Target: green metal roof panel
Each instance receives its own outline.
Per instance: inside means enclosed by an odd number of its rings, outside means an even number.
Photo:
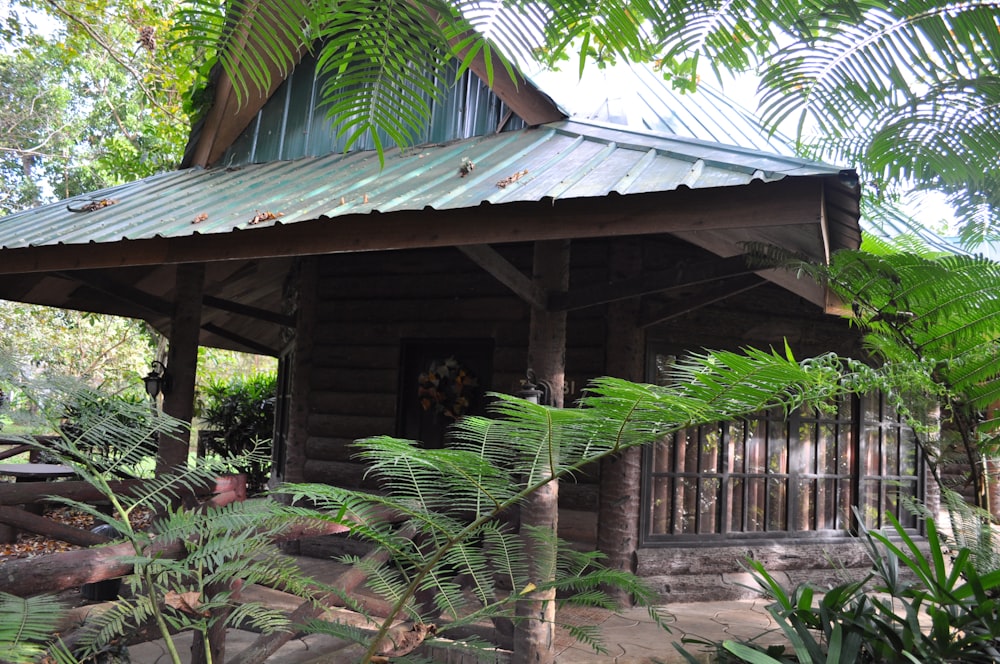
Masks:
[[[192,169],[154,176],[140,181],[0,218],[0,247],[7,248],[61,244],[81,244],[233,232],[276,223],[290,224],[326,216],[333,221],[340,215],[404,210],[472,208],[489,202],[493,204],[667,191],[683,186],[694,188],[741,186],[755,180],[775,180],[786,176],[838,174],[839,168],[805,160],[667,135],[583,122],[564,121],[537,128],[386,152],[384,169],[373,152],[338,154],[230,168]],[[88,213],[67,212],[67,205],[75,208],[100,199],[114,199],[117,203]],[[262,213],[281,215],[275,220],[259,221]],[[461,166],[469,161],[475,166],[463,176]]]
[[[328,117],[320,101],[322,90],[329,78],[317,72],[315,56],[307,55],[295,68],[272,95],[250,124],[229,148],[219,163],[229,166],[321,155],[344,151],[348,136],[338,134],[343,126]],[[421,142],[442,142],[495,133],[502,122],[504,131],[524,128],[524,122],[516,116],[508,117],[509,108],[469,69],[456,79],[458,62],[451,64],[440,84],[442,94],[439,99],[432,99],[423,91],[414,89],[414,94],[424,97],[431,110],[426,124],[415,138]],[[374,142],[367,132],[350,147],[354,151],[374,150]],[[385,132],[379,132],[379,138],[383,146],[395,146],[394,142]]]
[[[679,91],[652,66],[632,63],[620,63],[601,68],[588,66],[580,79],[574,73],[542,70],[530,76],[533,82],[555,100],[571,117],[586,121],[596,121],[695,138],[726,144],[733,144],[785,155],[794,155],[793,141],[779,133],[770,133],[753,113],[706,82],[700,82],[695,91]]]

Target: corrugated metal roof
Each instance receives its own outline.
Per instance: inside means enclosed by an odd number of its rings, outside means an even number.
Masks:
[[[315,56],[307,55],[295,68],[257,114],[256,118],[229,148],[220,162],[229,166],[344,152],[351,132],[343,133],[344,125],[331,119],[320,102],[322,90],[330,78],[317,72]],[[458,63],[454,61],[438,84],[443,93],[440,99],[433,99],[414,86],[413,95],[424,97],[430,108],[430,116],[425,127],[413,137],[414,142],[442,142],[495,133],[501,124],[505,130],[517,130],[526,126],[518,116],[509,116],[510,109],[469,69],[456,79]],[[375,142],[369,133],[364,133],[350,148],[357,151],[375,150]],[[379,131],[379,142],[385,146],[395,146],[394,141],[383,131]]]
[[[107,243],[123,240],[225,233],[272,225],[275,221],[253,221],[265,213],[278,214],[277,223],[288,224],[324,217],[405,210],[470,208],[485,204],[669,191],[683,186],[694,189],[745,185],[754,180],[771,181],[789,176],[838,174],[839,168],[792,157],[674,136],[593,123],[564,121],[532,129],[387,152],[383,169],[374,153],[360,152],[273,162],[236,168],[194,169],[173,172],[0,218],[0,247],[9,248],[63,244]],[[92,212],[72,214],[66,211],[103,198],[118,202]],[[474,165],[463,177],[461,172],[465,163]]]
[[[755,114],[708,83],[701,81],[695,91],[679,91],[652,66],[636,63],[621,63],[604,68],[587,67],[580,78],[569,72],[545,70],[531,76],[531,81],[553,98],[573,119],[606,122],[638,129],[667,133],[730,145],[736,145],[789,156],[794,156],[794,141],[778,132],[771,134]]]

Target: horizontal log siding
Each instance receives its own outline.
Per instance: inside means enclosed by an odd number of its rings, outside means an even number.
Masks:
[[[353,440],[374,435],[395,434],[401,341],[408,339],[493,339],[494,347],[491,391],[511,393],[518,389],[525,370],[529,308],[511,292],[458,251],[450,248],[424,251],[406,251],[375,254],[340,254],[320,259],[320,279],[309,408],[309,434],[305,448],[307,481],[335,483],[346,486],[362,486],[362,467],[353,463]],[[603,373],[603,306],[572,313],[567,354],[568,377],[576,387],[575,400],[587,380]],[[603,249],[596,243],[574,255],[574,279],[586,285],[603,275]],[[588,476],[566,493],[568,506],[593,510],[597,492]],[[529,276],[531,262],[531,246],[503,246],[496,249]]]

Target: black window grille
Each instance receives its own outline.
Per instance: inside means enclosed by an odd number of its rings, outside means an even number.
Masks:
[[[866,527],[878,529],[888,525],[884,515],[891,512],[909,529],[917,529],[918,521],[900,500],[904,497],[918,499],[922,492],[922,469],[913,435],[881,395],[847,399],[830,409],[793,412],[787,419],[781,411],[763,413],[747,419],[697,427],[672,435],[645,450],[643,492],[643,531],[645,544],[713,541],[728,538],[783,538],[835,537],[848,535],[857,528],[853,507],[857,506]]]

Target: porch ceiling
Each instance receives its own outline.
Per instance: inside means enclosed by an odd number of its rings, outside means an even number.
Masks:
[[[532,129],[387,153],[383,167],[373,153],[339,154],[236,168],[181,170],[0,218],[0,298],[139,317],[165,331],[173,299],[173,264],[204,261],[208,266],[201,344],[274,353],[282,346],[283,327],[291,323],[283,309],[282,287],[293,257],[312,254],[669,233],[726,258],[743,253],[747,240],[776,244],[824,262],[832,250],[858,245],[858,191],[854,173],[823,164],[735,147],[596,124],[563,121]],[[826,295],[815,285],[780,273],[762,275],[824,307]],[[98,201],[115,201],[90,212],[73,212]]]

